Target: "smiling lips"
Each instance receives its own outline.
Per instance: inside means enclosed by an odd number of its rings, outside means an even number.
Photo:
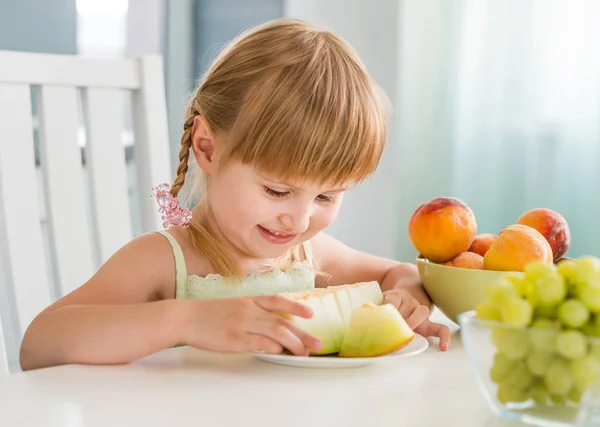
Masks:
[[[261,233],[270,243],[277,244],[284,244],[288,243],[293,240],[296,236],[296,234],[289,234],[274,230],[267,229],[259,225],[258,228]]]

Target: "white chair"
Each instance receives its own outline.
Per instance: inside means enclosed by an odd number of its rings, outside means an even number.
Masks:
[[[18,349],[23,333],[36,315],[57,298],[70,292],[85,282],[104,261],[136,234],[132,224],[138,224],[138,232],[160,228],[161,224],[155,203],[150,197],[150,189],[159,183],[172,181],[162,63],[161,56],[148,56],[132,59],[95,59],[73,56],[0,51],[0,373],[18,365]],[[126,165],[125,134],[125,95],[128,91],[131,95],[134,165],[137,183],[133,186],[128,181],[131,167]],[[34,143],[38,145],[39,159],[35,155]],[[137,195],[134,201],[129,196],[133,190]]]

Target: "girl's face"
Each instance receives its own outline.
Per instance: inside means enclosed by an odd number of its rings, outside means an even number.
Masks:
[[[345,189],[340,187],[319,186],[289,182],[282,182],[275,177],[265,175],[253,167],[231,160],[224,166],[215,171],[207,185],[207,194],[214,220],[219,232],[235,248],[248,256],[259,258],[277,258],[291,248],[309,239],[332,223],[337,216]]]

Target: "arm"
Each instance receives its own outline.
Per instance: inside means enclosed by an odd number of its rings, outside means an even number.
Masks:
[[[317,286],[328,286],[359,282],[378,281],[383,292],[396,289],[402,289],[408,292],[423,305],[432,308],[432,303],[429,297],[421,285],[416,265],[408,263],[404,263],[369,254],[356,250],[345,245],[334,238],[322,233],[311,240],[316,266],[332,277],[328,278],[317,277]]]
[[[135,239],[122,248],[106,262],[90,280],[75,291],[59,300],[39,314],[28,327],[21,345],[20,362],[23,370],[68,363],[124,363],[175,344],[183,321],[180,308],[182,301],[168,300],[161,301],[166,293],[174,294],[175,270],[171,248],[167,240],[158,234],[148,234]]]

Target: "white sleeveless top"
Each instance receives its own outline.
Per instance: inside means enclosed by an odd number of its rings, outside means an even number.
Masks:
[[[169,233],[163,230],[155,231],[166,237],[172,246],[176,268],[176,299],[211,299],[242,296],[252,296],[273,295],[285,292],[297,292],[315,289],[315,277],[312,267],[312,252],[308,241],[303,244],[306,260],[301,262],[296,262],[284,270],[277,268],[262,272],[258,272],[248,276],[240,283],[231,281],[219,274],[210,274],[204,277],[196,275],[187,275],[184,257],[180,246],[174,237]]]

